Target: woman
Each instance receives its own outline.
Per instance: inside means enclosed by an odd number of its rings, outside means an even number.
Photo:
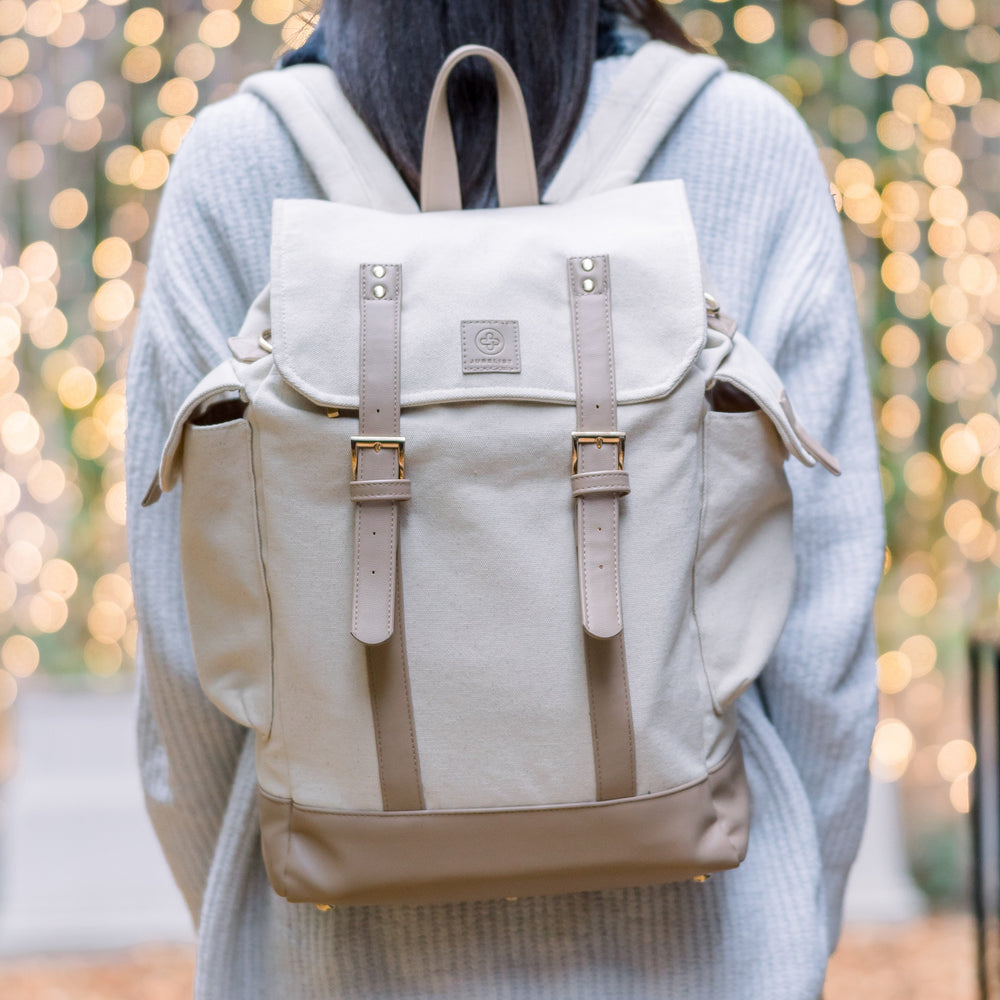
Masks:
[[[175,410],[192,386],[223,357],[251,302],[267,281],[271,202],[276,198],[320,198],[317,183],[274,114],[253,95],[240,95],[203,111],[177,157],[162,203],[128,377],[130,552],[141,633],[139,739],[144,782],[153,823],[200,932],[196,995],[203,998],[477,997],[816,999],[822,990],[826,960],[837,941],[844,883],[865,814],[868,751],[875,717],[872,603],[881,572],[884,540],[879,476],[863,351],[839,222],[812,139],[794,110],[771,89],[747,76],[729,72],[709,84],[650,162],[642,179],[684,178],[706,268],[744,332],[779,372],[805,423],[842,461],[842,477],[814,476],[791,462],[786,467],[795,502],[796,594],[781,641],[759,681],[740,701],[741,735],[755,811],[745,863],[709,881],[570,895],[425,907],[340,908],[327,913],[283,901],[270,890],[260,858],[252,739],[204,700],[192,661],[178,565],[176,496],[140,513],[137,507]],[[577,0],[558,4],[528,0],[410,0],[405,4],[328,0],[313,41],[299,57],[328,61],[362,118],[415,191],[424,108],[436,70],[449,49],[472,40],[492,46],[510,58],[526,93],[543,184],[628,58],[650,34],[684,45],[680,31],[654,0]],[[454,106],[467,206],[492,203],[491,114],[483,110],[484,78],[466,65]]]

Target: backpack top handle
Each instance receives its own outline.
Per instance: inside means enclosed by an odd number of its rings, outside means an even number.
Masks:
[[[422,211],[461,210],[462,206],[457,158],[446,95],[449,76],[456,65],[469,56],[483,56],[494,70],[498,96],[498,110],[496,152],[496,168],[499,203],[501,207],[535,205],[539,203],[537,175],[527,112],[521,89],[511,66],[498,52],[486,46],[469,43],[452,51],[438,73],[430,99],[424,134],[420,187],[420,206]]]

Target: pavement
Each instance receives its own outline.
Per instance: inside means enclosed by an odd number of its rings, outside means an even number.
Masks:
[[[150,941],[184,943],[194,940],[190,918],[161,853],[144,808],[133,734],[134,694],[34,690],[23,684],[13,711],[15,766],[10,780],[0,787],[0,956],[124,948]]]

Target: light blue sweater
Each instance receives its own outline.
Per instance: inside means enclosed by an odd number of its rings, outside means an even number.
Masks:
[[[193,385],[222,358],[251,301],[267,281],[271,204],[275,198],[320,197],[315,181],[274,114],[253,95],[236,96],[202,111],[177,157],[159,211],[147,285],[129,363],[127,476],[130,553],[140,633],[139,751],[148,807],[170,865],[200,931],[195,995],[206,1000],[331,1000],[335,998],[517,998],[667,998],[671,1000],[817,1000],[838,933],[844,883],[860,837],[866,805],[868,755],[876,709],[872,600],[881,575],[884,544],[882,499],[864,350],[840,226],[813,140],[795,110],[769,87],[745,75],[730,72],[710,83],[654,158],[643,179],[683,177],[706,264],[725,309],[780,373],[803,423],[841,461],[842,477],[786,463],[795,503],[796,592],[785,631],[759,682],[740,701],[742,740],[754,800],[750,845],[746,863],[709,881],[542,898],[423,907],[317,909],[285,902],[272,892],[264,874],[257,827],[252,738],[208,703],[199,688],[191,653],[179,568],[177,492],[147,510],[139,507],[175,410]],[[627,57],[595,63],[585,122]]]

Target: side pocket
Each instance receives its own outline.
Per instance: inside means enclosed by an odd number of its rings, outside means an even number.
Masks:
[[[784,470],[785,448],[770,415],[739,391],[708,399],[719,408],[706,411],[703,435],[704,485],[699,536],[694,575],[694,606],[703,662],[716,713],[722,715],[757,676],[777,643],[791,603],[795,573],[792,534],[792,497]]]
[[[184,428],[181,464],[181,555],[185,595],[198,676],[207,695],[227,716],[267,737],[272,720],[272,659],[270,617],[260,539],[252,448],[252,427],[243,414],[246,404],[239,400],[221,399],[190,418]]]

